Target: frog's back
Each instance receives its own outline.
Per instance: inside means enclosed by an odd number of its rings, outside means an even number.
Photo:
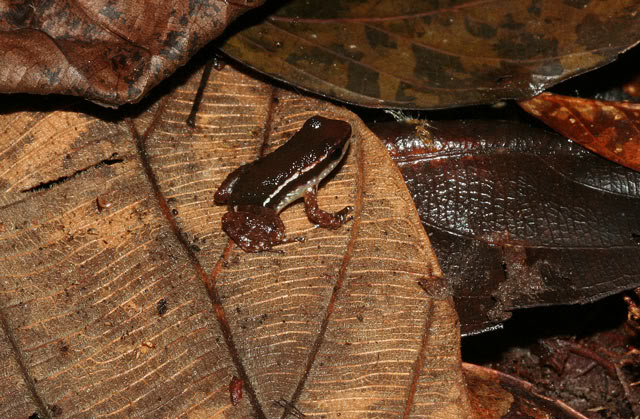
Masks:
[[[315,116],[307,121],[302,128],[286,143],[271,153],[251,163],[241,166],[229,175],[216,194],[216,202],[221,204],[261,206],[274,209],[278,212],[290,203],[302,196],[309,187],[316,185],[333,170],[346,153],[351,132],[351,126],[344,121],[327,119],[320,116]]]

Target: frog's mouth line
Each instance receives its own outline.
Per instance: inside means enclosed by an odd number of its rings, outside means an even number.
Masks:
[[[342,147],[340,155],[336,157],[317,174],[313,176],[306,182],[298,186],[286,194],[275,208],[276,212],[279,213],[287,206],[294,201],[302,197],[307,190],[317,185],[332,172],[343,159],[348,151],[350,145],[351,139],[349,138]],[[308,167],[301,171],[294,174],[281,185],[263,202],[263,206],[267,206],[279,193],[291,183],[306,173],[314,170],[319,164],[327,159],[332,152],[331,151],[316,161],[316,163]]]

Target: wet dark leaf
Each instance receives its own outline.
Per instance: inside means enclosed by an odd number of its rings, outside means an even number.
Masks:
[[[490,121],[443,122],[417,127],[406,124],[401,131],[396,124],[374,128],[385,139],[402,171],[443,269],[454,290],[457,309],[461,319],[463,333],[471,333],[494,326],[510,316],[509,312],[517,308],[556,304],[585,303],[640,285],[640,178],[640,174],[615,164],[556,134],[516,123]]]
[[[528,98],[569,77],[607,63],[639,41],[640,6],[637,0],[579,1],[560,2],[553,0],[484,1],[432,2],[409,0],[358,1],[354,0],[336,0],[319,3],[298,0],[289,2],[261,23],[239,31],[222,46],[228,54],[265,73],[311,91],[348,102],[374,107],[435,108],[481,103],[491,103],[504,98]]]

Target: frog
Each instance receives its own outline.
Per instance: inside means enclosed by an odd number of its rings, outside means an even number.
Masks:
[[[252,162],[242,165],[229,174],[214,194],[214,202],[218,205],[227,205],[228,211],[222,216],[222,230],[244,251],[250,253],[272,251],[273,247],[288,243],[305,241],[304,237],[287,238],[284,225],[279,213],[294,201],[303,198],[305,211],[308,219],[317,226],[333,230],[339,228],[352,217],[348,216],[353,210],[353,206],[347,206],[334,214],[318,208],[317,193],[320,182],[333,172],[347,154],[351,140],[352,126],[346,121],[315,115],[306,121],[300,130],[293,135],[287,142],[272,152]]]

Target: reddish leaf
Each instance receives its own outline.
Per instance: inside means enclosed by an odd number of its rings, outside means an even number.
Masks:
[[[464,333],[470,333],[496,325],[510,316],[509,312],[517,308],[556,304],[584,303],[640,285],[640,186],[640,174],[610,162],[556,134],[519,124],[495,121],[448,122],[442,121],[423,126],[407,125],[402,130],[396,125],[374,128],[386,141],[407,182],[444,272],[454,290],[456,304]]]
[[[576,142],[608,159],[640,172],[640,104],[621,102],[610,102],[544,93],[534,98],[519,103],[523,109],[540,119],[552,128]]]
[[[0,6],[0,49],[3,53],[0,63],[0,93],[24,92],[40,94],[59,93],[80,96],[102,104],[115,105],[138,101],[146,92],[180,67],[205,44],[219,35],[230,21],[250,8],[259,6],[264,0],[229,1],[209,0],[194,3],[186,1],[178,2],[158,1],[154,2],[81,0],[73,2],[56,1],[42,2],[6,2]]]
[[[299,0],[287,3],[262,23],[240,31],[231,37],[222,48],[228,54],[267,74],[317,93],[349,102],[374,107],[439,108],[478,103],[492,103],[500,99],[529,97],[569,77],[607,63],[639,41],[640,12],[638,1],[620,0],[575,2],[550,0],[478,1],[469,0],[451,3],[404,0],[361,1],[336,0],[319,3]]]

